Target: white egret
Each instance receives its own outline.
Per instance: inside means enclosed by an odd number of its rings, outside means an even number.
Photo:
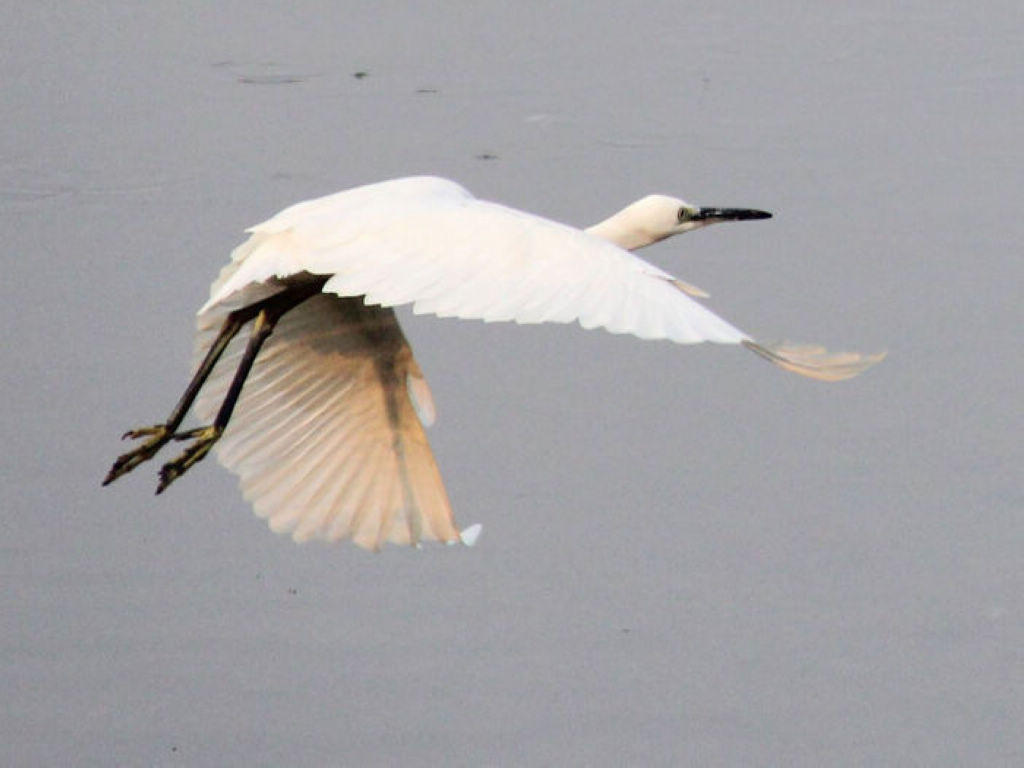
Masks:
[[[414,177],[373,184],[293,205],[252,229],[211,286],[210,297],[198,312],[194,376],[165,423],[129,431],[124,437],[146,440],[114,462],[104,486],[155,455],[170,439],[192,441],[182,454],[162,467],[158,494],[217,445],[219,461],[239,476],[243,493],[276,532],[289,532],[296,540],[352,538],[359,546],[376,549],[385,541],[410,544],[431,540],[469,543],[477,529],[459,532],[424,428],[435,420],[431,392],[391,307],[410,303],[415,313],[523,323],[578,321],[580,326],[687,344],[708,341],[743,345],[784,369],[829,382],[852,377],[880,360],[882,355],[828,354],[820,347],[763,346],[689,297],[707,295],[632,254],[632,250],[714,222],[770,218],[757,210],[704,208],[662,195],[648,196],[585,231],[473,197],[457,183],[438,178]],[[192,405],[206,426],[178,431]]]

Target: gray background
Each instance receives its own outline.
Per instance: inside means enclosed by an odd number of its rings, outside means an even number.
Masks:
[[[8,3],[0,30],[0,187],[2,368],[0,746],[4,765],[1024,765],[1024,590],[1021,463],[1021,330],[1024,20],[1019,2],[653,3],[375,3]],[[658,246],[649,257],[713,293],[708,305],[754,335],[890,352],[887,362],[854,382],[828,386],[783,374],[735,347],[679,347],[565,327],[490,326],[407,316],[406,328],[433,387],[441,418],[431,435],[460,522],[486,525],[478,547],[365,553],[349,545],[293,545],[252,516],[227,473],[209,461],[157,499],[153,465],[100,490],[123,429],[162,419],[186,380],[193,314],[242,229],[294,201],[383,178],[426,172],[454,177],[482,196],[586,226],[647,191],[676,194],[697,203],[759,206],[776,212],[774,221],[714,228]]]

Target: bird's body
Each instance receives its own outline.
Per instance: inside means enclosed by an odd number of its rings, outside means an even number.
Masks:
[[[586,231],[475,198],[455,182],[431,177],[414,177],[368,185],[295,205],[253,228],[216,279],[197,319],[195,379],[166,424],[128,434],[151,440],[117,460],[106,483],[150,457],[171,438],[194,439],[193,446],[163,469],[160,491],[217,444],[219,461],[240,476],[243,493],[275,531],[290,532],[296,540],[349,538],[369,549],[386,542],[459,541],[460,535],[424,430],[435,418],[430,390],[390,307],[411,303],[414,312],[488,321],[565,322],[653,339],[743,344],[788,370],[824,380],[848,378],[877,361],[877,357],[826,354],[817,348],[766,348],[689,297],[703,293],[632,254],[630,250],[715,221],[767,218],[770,214],[744,209],[701,209],[674,198],[651,195]],[[212,426],[185,433],[175,432],[194,398],[196,413]],[[252,325],[248,338],[238,330]]]

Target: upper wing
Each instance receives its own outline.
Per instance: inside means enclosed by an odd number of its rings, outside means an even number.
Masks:
[[[424,540],[458,541],[459,537],[444,487],[421,422],[432,418],[431,394],[391,309],[365,306],[360,300],[318,294],[284,315],[260,352],[238,400],[233,416],[216,447],[220,462],[239,476],[243,493],[276,532],[290,532],[295,540],[351,538],[362,547],[377,549],[384,542],[414,544]],[[211,422],[224,397],[245,346],[247,333],[244,328],[224,353],[194,406],[199,417]],[[215,334],[218,311],[203,316],[196,339],[197,356],[204,354]]]
[[[707,341],[738,343],[749,337],[683,293],[670,274],[597,236],[536,216],[477,199],[451,181],[429,178],[411,178],[367,186],[293,206],[250,230],[251,237],[234,251],[231,273],[216,283],[200,315],[255,284],[301,272],[332,276],[323,290],[342,296],[366,296],[365,303],[389,306],[411,303],[415,312],[493,321],[512,320],[521,323],[578,321],[583,327],[687,343]]]

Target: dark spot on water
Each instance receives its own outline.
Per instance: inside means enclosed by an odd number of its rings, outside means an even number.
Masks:
[[[250,85],[283,85],[294,84],[304,82],[305,77],[297,75],[282,74],[278,75],[241,75],[237,78],[239,83]]]
[[[352,76],[356,79],[364,79],[369,75],[368,71],[359,70],[353,73]]]
[[[486,161],[494,160],[498,159],[498,156],[491,153],[485,152],[476,155],[475,159]]]

